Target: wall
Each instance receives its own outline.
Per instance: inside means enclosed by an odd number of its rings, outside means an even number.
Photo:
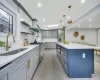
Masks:
[[[100,46],[100,29],[98,29],[98,46]]]
[[[65,38],[67,41],[76,42],[83,42],[91,44],[97,45],[97,37],[98,39],[97,34],[98,30],[96,29],[69,29],[71,30],[66,31],[68,30],[65,31]],[[76,39],[74,36],[74,32],[75,32],[78,31],[79,33],[79,35]],[[81,35],[85,35],[85,40],[83,41],[80,40]]]

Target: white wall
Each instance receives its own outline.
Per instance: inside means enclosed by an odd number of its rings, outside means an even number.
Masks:
[[[8,3],[9,6],[10,6],[10,8],[11,8],[17,12],[17,22],[16,23],[18,24],[16,25],[16,43],[14,45],[12,41],[12,38],[9,39],[9,41],[11,41],[12,47],[14,46],[15,47],[17,46],[17,47],[20,47],[23,46],[23,43],[24,43],[24,39],[28,39],[29,41],[32,42],[32,40],[34,40],[34,36],[33,35],[22,34],[20,33],[21,32],[21,28],[24,28],[25,29],[25,26],[24,26],[20,23],[20,19],[23,19],[27,22],[32,26],[32,20],[21,9],[18,8],[18,6],[16,6],[16,4],[12,0],[3,0],[4,4],[7,4]],[[7,34],[5,34],[5,36],[1,37],[1,34],[0,34],[0,40],[6,41],[6,36]],[[4,2],[4,1],[6,1],[7,3]],[[2,0],[0,0],[1,2]],[[15,46],[15,45],[17,45]]]
[[[66,29],[65,34],[65,40],[73,42],[84,42],[91,44],[97,45],[97,34],[98,30],[96,29],[72,29],[67,31]],[[79,35],[76,39],[74,36],[74,32],[75,32],[78,31],[79,33]],[[84,41],[80,41],[82,40],[80,39],[81,35],[84,35],[85,36],[85,40]]]
[[[98,46],[100,46],[100,29],[98,29]]]

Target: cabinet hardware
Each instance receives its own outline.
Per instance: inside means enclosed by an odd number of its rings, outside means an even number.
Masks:
[[[85,58],[85,53],[83,53],[82,56],[82,58]]]
[[[30,67],[30,59],[28,62],[28,70]]]

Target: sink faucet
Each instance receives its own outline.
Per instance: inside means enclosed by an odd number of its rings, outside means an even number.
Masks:
[[[10,35],[12,35],[14,44],[15,42],[15,38],[13,34],[8,34],[6,40],[6,51],[10,50],[9,49],[9,44],[8,39]]]

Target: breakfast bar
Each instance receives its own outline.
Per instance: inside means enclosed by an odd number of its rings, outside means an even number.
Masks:
[[[93,73],[94,75],[94,48],[90,46],[86,45],[77,44],[71,43],[67,44],[61,43],[57,43],[56,46],[57,55],[65,71],[70,78],[91,78],[92,76]]]

